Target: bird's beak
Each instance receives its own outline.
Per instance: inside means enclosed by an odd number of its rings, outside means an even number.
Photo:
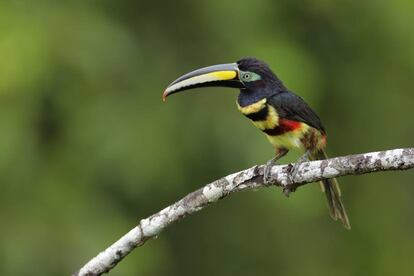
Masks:
[[[228,64],[223,64],[206,67],[190,72],[180,77],[174,81],[168,86],[163,94],[163,101],[165,101],[168,96],[175,93],[186,90],[199,87],[212,87],[216,86],[221,87],[244,88],[243,84],[239,78],[239,71],[238,67],[236,63],[230,63]]]

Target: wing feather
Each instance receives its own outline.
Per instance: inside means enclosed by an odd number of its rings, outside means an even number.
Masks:
[[[325,133],[325,130],[321,122],[319,117],[312,109],[302,98],[297,95],[293,93],[288,91],[283,92],[279,93],[272,96],[268,99],[268,103],[274,107],[275,107],[280,117],[290,120],[302,122],[307,124]]]

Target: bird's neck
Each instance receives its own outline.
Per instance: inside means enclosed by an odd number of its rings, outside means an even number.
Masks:
[[[268,89],[264,88],[259,90],[257,89],[252,90],[247,88],[248,89],[241,89],[237,100],[238,105],[242,107],[248,106],[262,100],[270,97],[278,93],[280,93],[276,90]]]
[[[263,99],[264,98],[266,98],[266,95],[261,94],[252,92],[253,91],[245,91],[248,89],[243,89],[238,96],[238,101],[237,99],[238,104],[242,107],[248,106],[257,102]]]

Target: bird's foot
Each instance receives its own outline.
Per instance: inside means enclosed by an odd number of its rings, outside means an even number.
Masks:
[[[263,181],[265,185],[270,185],[273,183],[271,177],[271,170],[274,165],[276,165],[276,161],[280,159],[281,157],[285,156],[288,152],[288,150],[286,149],[280,149],[276,151],[276,156],[267,162],[264,168],[264,172]]]
[[[264,168],[264,170],[263,181],[265,185],[269,185],[272,184],[271,181],[271,171],[272,167],[276,164],[275,159],[277,158],[272,158],[274,159],[269,160],[266,164]]]
[[[283,188],[283,192],[286,197],[289,197],[290,193],[296,191],[297,187],[297,186],[294,181],[298,172],[299,166],[304,162],[308,162],[311,153],[312,152],[308,151],[300,157],[294,165],[290,165],[288,177],[288,182]]]
[[[295,192],[297,187],[295,183],[294,185],[294,179],[296,175],[297,171],[298,164],[296,162],[294,165],[290,164],[288,169],[289,171],[288,175],[287,176],[287,182],[283,187],[283,194],[287,197],[289,197],[292,192]]]
[[[309,150],[307,150],[301,157],[300,156],[296,162],[297,165],[300,165],[301,163],[310,161],[311,151]]]

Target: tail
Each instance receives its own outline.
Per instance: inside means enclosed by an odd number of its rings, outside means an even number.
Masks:
[[[346,229],[352,229],[344,206],[341,200],[341,191],[339,187],[338,181],[334,178],[331,179],[325,179],[320,182],[322,191],[324,192],[327,198],[328,205],[330,214],[331,217],[335,220],[339,219],[342,223]],[[325,151],[321,150],[311,159],[317,159],[322,160],[328,158]]]

